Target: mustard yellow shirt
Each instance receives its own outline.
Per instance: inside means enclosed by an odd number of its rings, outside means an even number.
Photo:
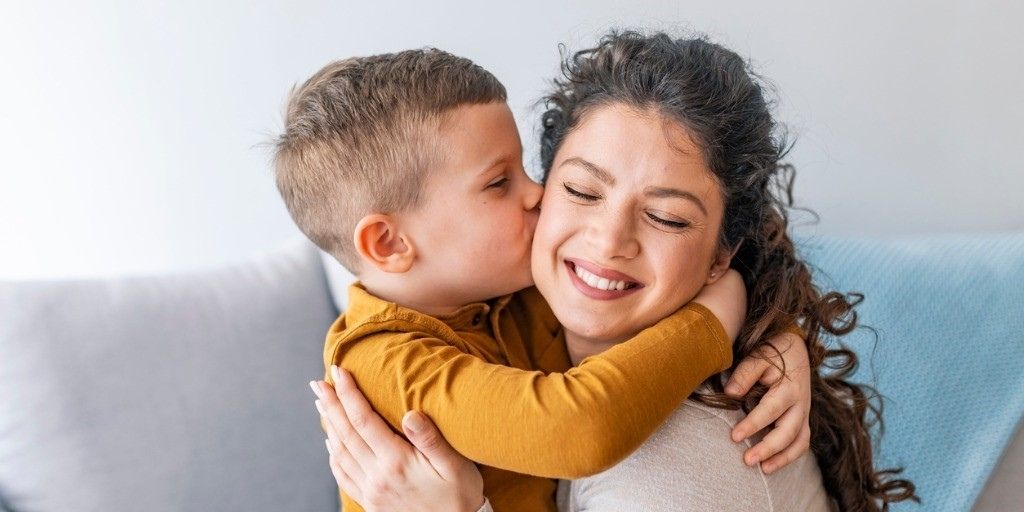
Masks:
[[[349,371],[372,405],[398,434],[404,412],[416,409],[428,414],[454,448],[481,466],[485,492],[495,511],[555,511],[556,478],[572,479],[593,475],[617,463],[642,444],[702,381],[732,365],[731,343],[718,319],[706,308],[693,302],[627,341],[571,367],[560,326],[538,291],[534,287],[490,301],[466,305],[449,316],[433,317],[375,297],[358,283],[350,286],[348,309],[328,330],[324,352],[325,367],[336,364]],[[363,510],[343,493],[342,502],[346,512]],[[324,379],[333,384],[329,371]]]

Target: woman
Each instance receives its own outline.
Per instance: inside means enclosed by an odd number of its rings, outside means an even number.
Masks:
[[[731,444],[716,442],[765,391],[763,384],[745,404],[724,393],[722,378],[712,378],[646,444],[622,462],[600,475],[561,485],[560,504],[570,510],[707,508],[772,510],[885,510],[890,502],[916,498],[911,482],[890,478],[894,471],[873,469],[868,411],[878,420],[878,409],[867,400],[866,388],[845,380],[856,364],[856,356],[846,349],[826,349],[822,336],[842,336],[856,327],[855,296],[818,292],[788,236],[786,210],[791,204],[792,171],[780,162],[787,149],[774,124],[760,86],[737,54],[701,39],[675,40],[662,33],[648,37],[631,32],[606,35],[597,47],[577,53],[564,64],[565,77],[548,97],[541,143],[547,185],[531,257],[535,282],[565,329],[567,346],[574,362],[604,350],[681,306],[695,296],[715,262],[725,261],[742,274],[748,286],[748,320],[735,345],[736,361],[770,348],[764,341],[797,319],[806,332],[812,401],[809,428],[803,440],[813,451],[770,477],[740,464]],[[468,468],[454,453],[427,446],[426,451],[446,483],[435,485],[395,475],[404,487],[431,496],[466,493],[473,480],[450,468]],[[630,301],[606,301],[587,293],[585,269],[594,266],[656,284],[630,296]],[[396,503],[416,504],[417,495],[395,495]],[[678,452],[679,446],[698,441],[693,450]],[[777,424],[794,421],[793,416],[783,415]],[[827,360],[831,372],[819,371]]]

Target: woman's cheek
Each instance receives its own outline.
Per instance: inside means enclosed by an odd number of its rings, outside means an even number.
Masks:
[[[551,257],[556,249],[553,245],[553,240],[556,224],[558,218],[559,212],[542,207],[537,223],[536,229],[534,235],[534,256]]]

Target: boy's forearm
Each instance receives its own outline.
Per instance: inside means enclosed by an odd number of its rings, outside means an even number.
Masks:
[[[342,366],[352,372],[364,393],[382,416],[399,432],[401,418],[407,410],[421,410],[430,416],[454,448],[474,461],[512,471],[549,477],[576,478],[593,474],[622,459],[640,445],[703,380],[731,364],[731,347],[716,319],[701,306],[689,306],[662,323],[601,354],[588,358],[579,366],[563,374],[528,371],[488,363],[436,340],[404,340],[387,349],[359,342],[340,358]]]

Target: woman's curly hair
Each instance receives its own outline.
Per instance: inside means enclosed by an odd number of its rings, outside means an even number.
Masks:
[[[706,161],[722,189],[725,210],[719,245],[724,251],[738,248],[731,265],[743,275],[749,294],[748,318],[734,346],[735,361],[775,348],[766,341],[797,322],[804,331],[811,369],[812,403],[809,422],[811,432],[810,447],[822,472],[824,486],[835,507],[844,511],[886,511],[890,503],[910,499],[919,501],[912,482],[894,478],[902,469],[874,469],[870,428],[877,422],[881,428],[881,399],[871,387],[847,380],[859,362],[855,353],[836,341],[857,327],[856,306],[864,297],[857,293],[822,292],[813,284],[809,267],[798,256],[787,230],[789,210],[793,208],[793,167],[781,161],[789,150],[784,131],[773,121],[770,104],[763,93],[766,81],[749,69],[747,62],[734,52],[700,37],[679,40],[662,33],[647,35],[631,31],[612,31],[601,39],[598,45],[566,57],[562,63],[563,78],[555,80],[553,90],[543,99],[546,110],[542,116],[541,159],[545,177],[562,142],[587,113],[600,106],[620,104],[646,111],[652,110],[684,127],[703,150]],[[725,395],[720,377],[709,380],[713,392],[693,395],[695,399],[716,407],[750,410],[767,390],[759,384],[742,403]],[[826,348],[827,340],[835,340],[839,348]]]

